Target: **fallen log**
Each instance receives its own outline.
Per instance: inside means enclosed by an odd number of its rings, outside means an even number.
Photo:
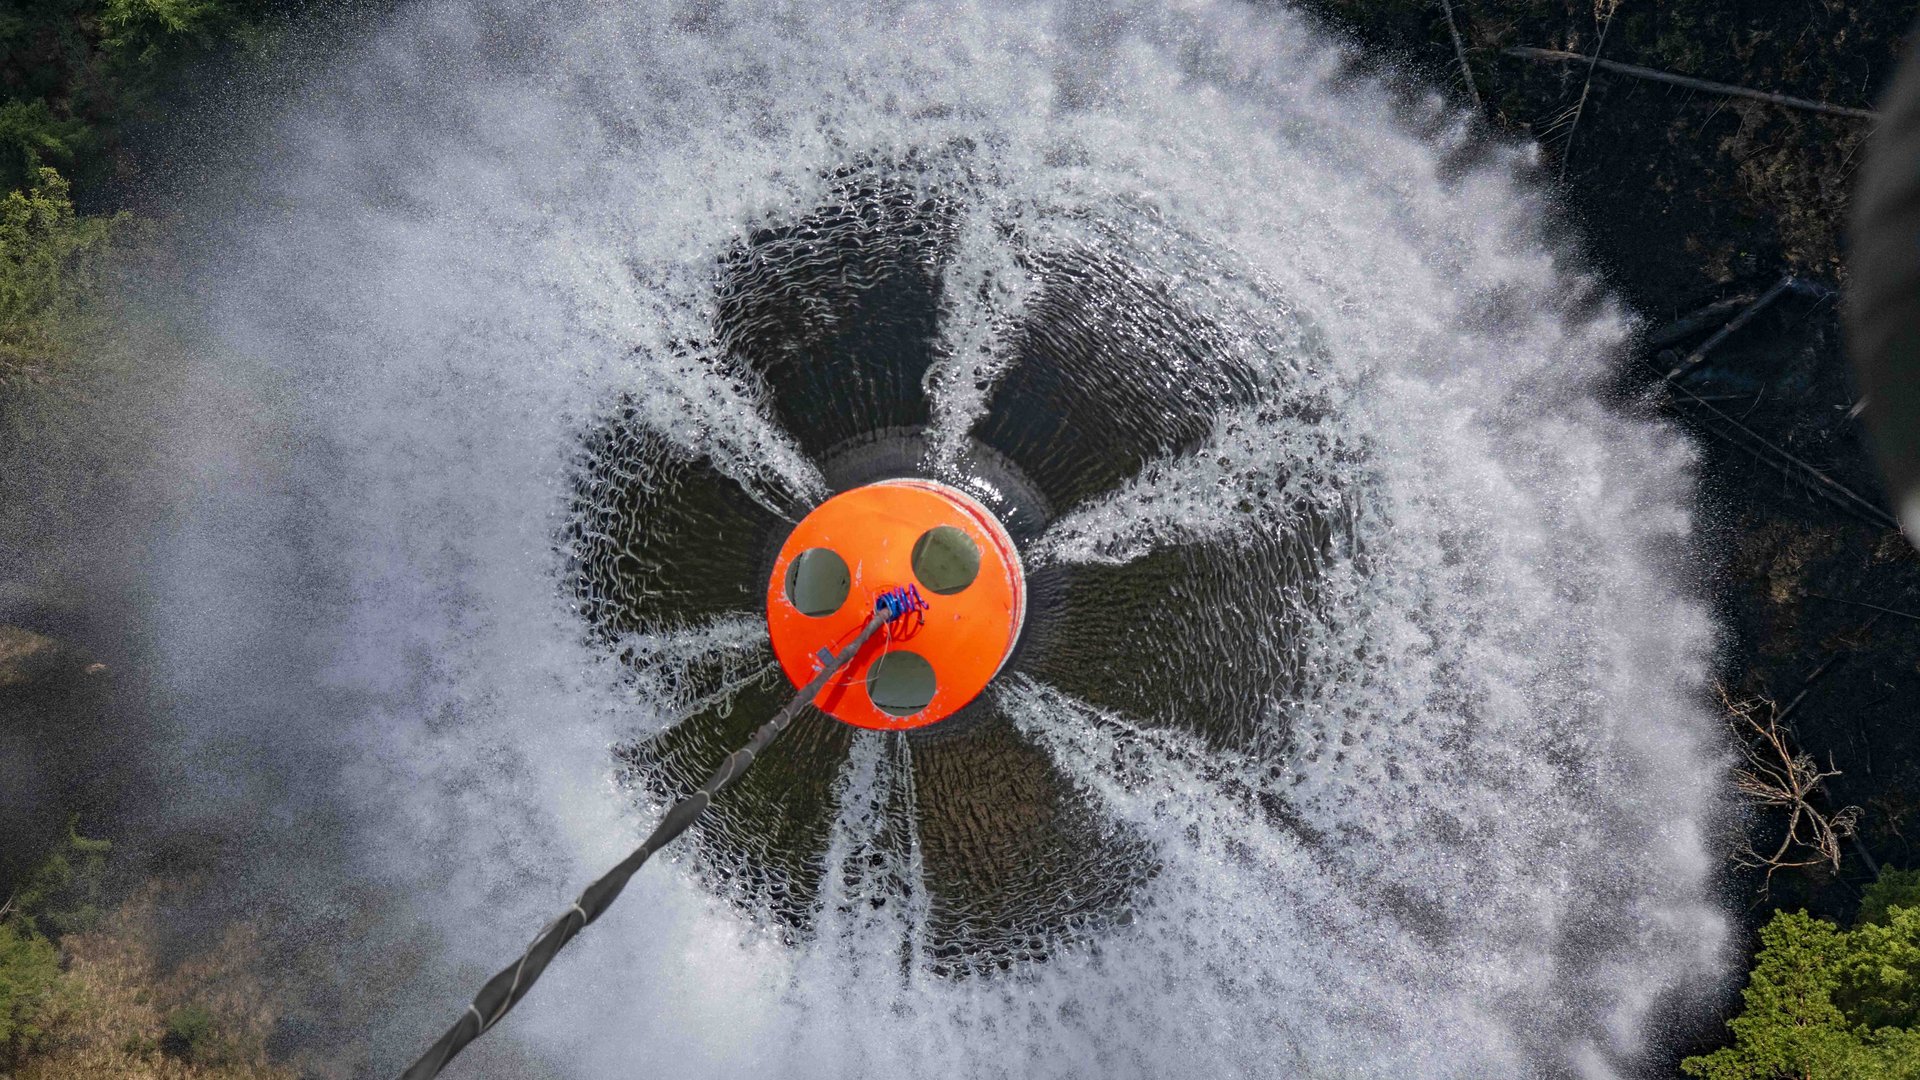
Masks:
[[[1719,83],[1641,66],[1596,58],[1568,51],[1519,46],[1502,49],[1505,55],[1544,62],[1585,62],[1605,70],[1721,95],[1747,98],[1790,108],[1858,119],[1877,120],[1880,114],[1872,110],[1842,106],[1729,84]]]
[[[1817,593],[1809,592],[1805,595],[1846,605],[1859,607],[1915,621],[1920,622],[1920,616],[1915,614],[1870,603]]]
[[[1477,111],[1483,105],[1469,64],[1463,41],[1456,24],[1450,0],[1440,0],[1444,13],[1447,26],[1466,85],[1469,98]]]
[[[1810,482],[1814,490],[1822,492],[1846,510],[1872,524],[1897,531],[1900,527],[1897,520],[1869,500],[1829,477],[1823,471],[1763,437],[1740,421],[1691,392],[1685,386],[1663,381],[1661,385],[1665,386],[1680,400],[1713,417],[1725,430],[1711,422],[1703,424],[1706,429],[1729,441],[1739,443],[1740,439],[1729,433],[1728,429],[1744,437],[1750,448],[1759,448],[1761,460],[1784,473]]]
[[[1703,343],[1691,352],[1665,376],[1665,381],[1671,383],[1684,378],[1705,363],[1713,349],[1746,325],[1778,297],[1796,284],[1795,275],[1787,274],[1776,284],[1740,312]]]

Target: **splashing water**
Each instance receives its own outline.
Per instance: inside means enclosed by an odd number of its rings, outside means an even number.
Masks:
[[[848,448],[879,431],[913,446],[919,469],[997,490],[996,460],[1034,494],[1004,500],[1040,597],[1026,644],[960,735],[922,743],[820,726],[765,780],[675,862],[651,866],[512,1017],[458,1063],[476,1076],[531,1055],[566,1075],[1026,1076],[1603,1076],[1633,1071],[1672,1000],[1717,979],[1724,931],[1711,889],[1714,750],[1702,693],[1713,631],[1685,582],[1691,452],[1670,432],[1608,411],[1596,400],[1628,324],[1549,244],[1526,150],[1484,148],[1442,106],[1344,75],[1343,55],[1291,13],[1200,3],[1099,12],[1045,6],[431,4],[394,19],[271,124],[274,163],[250,179],[250,206],[199,252],[217,329],[192,372],[175,444],[197,500],[166,561],[156,606],[200,805],[303,805],[279,787],[307,770],[348,837],[339,856],[263,887],[296,893],[321,878],[377,880],[410,900],[395,925],[431,927],[439,951],[370,1030],[382,1070],[413,1056],[491,970],[652,823],[649,796],[780,695],[756,621],[763,547],[846,478]],[[962,835],[944,810],[971,798],[1042,821],[983,889],[961,887],[986,838]]]

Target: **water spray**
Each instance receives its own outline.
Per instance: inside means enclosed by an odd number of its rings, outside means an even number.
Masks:
[[[1718,723],[1703,704],[1716,638],[1689,571],[1692,452],[1675,431],[1606,403],[1632,321],[1565,247],[1527,157],[1423,96],[1369,78],[1292,7],[1236,4],[803,4],[432,0],[401,6],[256,130],[262,169],[213,170],[182,282],[206,326],[165,405],[154,487],[183,495],[154,550],[155,679],[180,728],[157,752],[194,784],[178,815],[249,824],[250,890],[321,929],[337,984],[358,991],[337,1023],[390,1076],[553,907],[609,865],[627,900],[564,965],[540,966],[602,906],[586,895],[462,1019],[444,1052],[488,1026],[539,971],[546,989],[466,1061],[587,1078],[658,1064],[687,1077],[746,1076],[775,1061],[797,1078],[1310,1074],[1452,1078],[1632,1074],[1670,995],[1703,1001],[1727,940],[1714,897]],[[870,625],[879,591],[911,583],[928,605],[876,630],[743,776],[735,753]],[[630,878],[629,848],[726,761],[729,779],[659,866]],[[912,499],[933,508],[881,529],[883,508]]]
[[[519,960],[490,978],[455,1024],[402,1074],[404,1080],[431,1080],[466,1046],[497,1023],[522,999],[561,949],[609,907],[648,858],[690,828],[727,786],[740,777],[809,704],[855,727],[906,730],[944,720],[977,696],[1014,648],[1024,614],[1025,584],[1014,543],[989,510],[960,490],[929,480],[894,480],[871,484],[832,498],[808,515],[787,539],[768,585],[767,617],[775,652],[799,692],[739,749],[726,757],[693,794],[675,804],[639,848],[583,891],[575,902],[538,934]],[[916,583],[882,588],[869,606],[847,602],[874,581],[898,581],[910,574]],[[942,600],[927,638],[933,605],[918,591],[921,583]]]

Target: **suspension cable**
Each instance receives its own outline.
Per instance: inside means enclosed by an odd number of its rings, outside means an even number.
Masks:
[[[773,718],[756,730],[745,746],[727,757],[693,794],[673,806],[653,832],[636,850],[584,890],[570,907],[540,932],[517,961],[499,972],[484,985],[458,1020],[402,1076],[402,1080],[431,1080],[469,1043],[496,1024],[529,990],[560,949],[611,906],[634,873],[654,853],[685,831],[708,807],[717,794],[744,772],[841,668],[848,664],[872,637],[893,620],[927,608],[914,585],[883,592],[876,601],[874,614],[859,635],[838,653],[818,652],[822,668]]]

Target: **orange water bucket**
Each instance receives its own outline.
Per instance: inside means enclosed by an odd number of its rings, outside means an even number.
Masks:
[[[821,671],[820,651],[836,652],[856,638],[872,617],[881,592],[912,584],[926,603],[926,610],[897,618],[871,640],[815,697],[815,706],[849,724],[876,730],[912,729],[949,717],[976,697],[999,671],[1017,642],[1025,614],[1025,574],[1012,540],[991,512],[964,492],[933,480],[905,479],[879,482],[838,494],[808,513],[783,544],[767,585],[767,618],[774,651],[788,679],[799,688]]]

